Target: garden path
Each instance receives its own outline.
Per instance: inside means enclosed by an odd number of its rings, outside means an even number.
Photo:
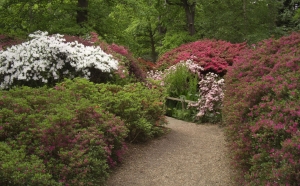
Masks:
[[[230,161],[227,155],[227,149],[223,129],[216,125],[206,124],[195,124],[167,117],[169,124],[166,126],[171,129],[168,134],[144,144],[130,144],[128,152],[125,156],[123,163],[118,167],[113,170],[107,183],[107,186],[233,186],[233,172],[230,167]]]

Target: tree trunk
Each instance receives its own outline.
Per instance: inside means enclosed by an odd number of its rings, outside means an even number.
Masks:
[[[248,30],[247,15],[247,1],[245,0],[243,0],[243,14],[244,24],[243,22],[244,30],[243,31],[244,35],[243,33],[244,37],[244,41],[245,39],[245,38],[248,34],[247,35]]]
[[[191,36],[193,36],[196,32],[194,21],[195,15],[195,10],[196,2],[194,2],[191,4],[188,3],[188,0],[182,0],[183,6],[185,10],[188,31]]]
[[[151,50],[151,54],[152,62],[156,62],[157,58],[157,54],[155,44],[154,34],[156,33],[153,33],[152,28],[150,23],[149,25],[149,34],[150,40]]]
[[[195,34],[196,32],[194,21],[195,15],[196,1],[190,2],[188,1],[190,0],[180,0],[180,2],[174,2],[169,0],[165,0],[166,3],[170,5],[175,5],[183,7],[185,11],[186,17],[186,23],[188,31],[191,36]]]
[[[77,14],[77,24],[81,25],[81,27],[83,23],[87,22],[88,18],[88,12],[87,7],[88,9],[88,0],[78,0],[77,9],[78,7]]]

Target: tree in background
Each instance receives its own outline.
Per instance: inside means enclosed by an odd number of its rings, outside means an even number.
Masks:
[[[277,16],[277,11],[278,3],[270,0],[255,1],[249,0],[245,0],[241,1],[237,0],[226,0],[221,3],[217,0],[210,0],[203,4],[202,24],[205,35],[205,37],[210,38],[220,39],[236,43],[239,42],[245,42],[253,43],[269,37],[273,32],[276,26],[275,24],[275,20]]]
[[[182,7],[184,9],[186,18],[186,25],[189,35],[193,36],[196,32],[195,23],[196,3],[196,1],[185,0],[175,1],[170,0],[166,0],[166,3],[169,5],[176,5]]]
[[[278,17],[276,21],[276,24],[279,29],[279,31],[284,32],[292,31],[295,30],[299,30],[300,26],[300,12],[298,8],[299,8],[300,4],[300,0],[279,0],[279,12]]]
[[[12,36],[25,36],[37,30],[47,31],[50,33],[57,33],[73,35],[84,35],[92,31],[96,31],[102,39],[109,43],[114,43],[123,45],[127,47],[133,52],[136,57],[141,57],[148,61],[155,62],[162,54],[183,44],[206,38],[229,41],[235,43],[246,42],[249,44],[254,43],[273,36],[279,37],[299,28],[300,24],[300,12],[298,8],[300,0],[219,0],[142,0],[138,1],[132,0],[111,1],[103,0],[42,0],[38,1],[30,0],[0,0],[0,34],[8,34]]]
[[[101,33],[108,33],[107,28],[111,28],[107,18],[114,4],[105,0],[95,0],[91,1],[85,0],[41,0],[37,1],[33,0],[24,0],[20,1],[10,0],[0,1],[0,32],[14,36],[25,36],[37,30],[47,31],[50,33],[58,33],[76,35],[83,35],[92,30],[96,30]],[[103,17],[107,19],[103,22]]]

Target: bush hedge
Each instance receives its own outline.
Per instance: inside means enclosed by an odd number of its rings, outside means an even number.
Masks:
[[[98,103],[103,108],[121,118],[126,123],[126,127],[129,129],[129,133],[126,139],[131,142],[145,141],[157,135],[160,135],[163,131],[161,127],[166,123],[164,115],[165,111],[163,103],[165,99],[165,92],[163,87],[156,87],[148,88],[141,83],[131,83],[124,86],[109,84],[94,84],[84,79],[76,78],[73,80],[68,80],[56,86],[57,89],[67,89],[74,92],[76,91],[78,95],[82,96],[94,103]]]
[[[227,128],[227,136],[229,140],[229,144],[235,164],[242,171],[242,176],[240,180],[243,185],[298,185],[300,182],[300,98],[300,33],[294,33],[289,36],[283,37],[277,40],[273,39],[266,40],[243,52],[237,59],[229,70],[225,77],[226,87],[223,110],[223,121]]]
[[[77,93],[67,89],[55,89],[22,87],[8,91],[0,91],[0,155],[0,185],[103,185],[108,175],[108,169],[119,161],[126,147],[124,142],[128,131],[123,121],[118,117],[102,109],[100,105],[92,102]]]

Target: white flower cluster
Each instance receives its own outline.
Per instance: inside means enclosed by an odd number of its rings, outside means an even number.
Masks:
[[[216,113],[218,112],[222,103],[224,97],[224,93],[223,91],[225,84],[224,79],[219,79],[218,81],[218,75],[210,72],[199,82],[199,89],[200,97],[197,103],[191,104],[188,105],[192,107],[197,107],[197,110],[199,110],[198,114],[197,112],[197,117],[201,117],[205,115],[207,112],[211,112]]]
[[[56,79],[60,79],[59,71],[68,64],[78,72],[82,73],[85,78],[89,78],[91,74],[88,68],[93,67],[103,72],[110,72],[118,69],[118,61],[113,59],[112,56],[104,52],[100,47],[86,46],[77,42],[66,42],[62,35],[57,34],[49,36],[47,32],[38,31],[28,36],[32,38],[31,40],[18,45],[13,46],[4,51],[0,51],[0,82],[1,80],[0,88],[9,88],[16,80],[23,80],[27,81],[32,80],[40,80],[45,83],[47,83],[49,77]],[[72,77],[67,68],[63,73],[67,77]]]

